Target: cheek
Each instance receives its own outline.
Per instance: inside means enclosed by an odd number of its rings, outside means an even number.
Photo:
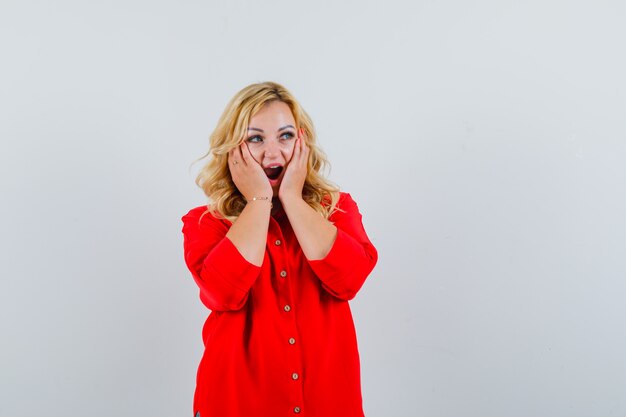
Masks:
[[[295,146],[295,141],[290,141],[282,145],[282,149],[281,150],[283,155],[287,162],[288,161],[290,160],[293,154]]]
[[[260,162],[262,158],[262,149],[256,144],[248,144],[248,148],[252,157],[254,158],[256,162]]]

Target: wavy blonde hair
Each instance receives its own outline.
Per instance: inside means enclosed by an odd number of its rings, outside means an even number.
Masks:
[[[339,196],[339,188],[324,177],[321,172],[323,168],[329,167],[329,163],[325,155],[316,143],[316,137],[312,120],[289,91],[281,85],[274,82],[263,82],[249,85],[238,92],[227,105],[210,137],[210,146],[208,151],[200,160],[210,156],[209,160],[199,173],[195,182],[204,192],[210,201],[204,214],[210,211],[220,217],[234,222],[246,205],[246,201],[233,182],[228,165],[228,152],[242,143],[245,139],[250,120],[267,102],[280,101],[288,105],[293,115],[297,128],[303,128],[305,133],[305,142],[310,149],[307,167],[307,174],[303,188],[302,197],[309,205],[327,219],[335,209]]]

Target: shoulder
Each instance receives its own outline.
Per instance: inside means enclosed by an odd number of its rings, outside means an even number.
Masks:
[[[210,211],[208,206],[207,205],[203,205],[191,209],[184,215],[182,216],[181,220],[183,220],[183,222],[194,219],[198,219],[204,215],[205,213],[215,219],[215,217]]]
[[[342,208],[356,206],[356,202],[350,193],[341,191],[339,194],[339,198],[337,203],[337,207]]]
[[[184,216],[191,216],[198,215],[208,210],[210,206],[204,205],[190,209],[186,215]]]
[[[191,208],[187,213],[181,217],[183,224],[183,230],[190,228],[198,228],[200,229],[208,227],[213,228],[217,227],[220,228],[224,227],[228,228],[231,224],[230,220],[219,218],[216,214],[210,210],[210,207],[206,205]]]
[[[348,202],[352,202],[354,201],[350,193],[342,191],[340,191],[339,194],[338,204],[344,203],[344,204]]]
[[[350,193],[341,191],[339,193],[339,197],[335,207],[330,217],[331,221],[340,218],[347,216],[351,216],[359,213],[358,207],[355,201]]]

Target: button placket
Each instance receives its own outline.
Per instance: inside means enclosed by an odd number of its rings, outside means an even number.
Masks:
[[[277,224],[272,237],[268,239],[268,244],[269,248],[275,255],[275,262],[279,285],[277,295],[281,301],[285,321],[284,323],[286,334],[287,357],[286,366],[291,369],[287,374],[293,385],[292,410],[294,414],[300,414],[302,411],[301,407],[303,395],[302,391],[301,374],[293,371],[302,368],[299,346],[296,344],[297,330],[290,287],[292,282],[289,281],[287,249],[284,244],[285,240],[281,232],[280,226]]]

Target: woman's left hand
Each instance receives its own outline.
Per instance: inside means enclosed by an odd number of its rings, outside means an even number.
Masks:
[[[286,168],[286,170],[280,185],[278,196],[281,201],[284,199],[293,197],[302,198],[302,191],[306,179],[308,167],[309,148],[306,144],[303,135],[303,131],[301,130],[294,146],[294,151],[291,159]]]

